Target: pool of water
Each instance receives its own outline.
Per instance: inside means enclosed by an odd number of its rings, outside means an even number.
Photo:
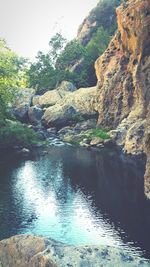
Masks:
[[[144,165],[141,160],[136,161],[130,158],[125,157],[117,151],[103,149],[98,151],[84,148],[65,146],[57,147],[51,146],[45,156],[38,152],[26,159],[16,158],[10,155],[5,155],[1,156],[0,167],[0,239],[4,239],[13,235],[25,233],[46,236],[65,243],[78,245],[85,244],[108,245],[122,248],[135,254],[139,254],[150,259],[150,236],[149,232],[150,224],[150,203],[144,198],[143,189],[143,183]]]

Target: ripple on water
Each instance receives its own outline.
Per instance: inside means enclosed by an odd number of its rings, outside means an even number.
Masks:
[[[13,235],[23,233],[27,233],[46,236],[65,243],[78,245],[85,244],[102,245],[107,246],[118,247],[135,255],[145,255],[149,257],[150,251],[149,241],[146,235],[142,229],[148,230],[150,219],[147,215],[150,210],[149,205],[145,202],[142,191],[141,178],[144,171],[143,167],[132,163],[132,161],[121,158],[118,152],[103,150],[99,152],[82,148],[78,148],[67,146],[57,140],[56,139],[45,156],[36,156],[29,160],[10,161],[10,166],[4,164],[0,171],[0,219],[1,230],[0,233],[0,239]],[[139,232],[142,231],[142,236]]]

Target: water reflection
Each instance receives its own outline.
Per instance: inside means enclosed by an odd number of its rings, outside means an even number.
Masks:
[[[112,151],[98,151],[69,147],[51,147],[47,156],[36,156],[29,160],[18,161],[11,164],[9,168],[4,165],[0,170],[0,238],[2,238],[21,233],[30,233],[38,235],[44,235],[71,244],[103,244],[123,247],[136,253],[137,247],[143,254],[145,249],[148,257],[150,244],[148,235],[144,232],[149,230],[150,216],[150,208],[143,195],[143,181],[144,165],[121,156],[118,152]]]
[[[12,190],[13,192],[15,204],[17,206],[20,199],[22,208],[25,211],[29,211],[26,216],[27,218],[22,223],[22,227],[20,230],[27,233],[41,234],[52,237],[61,241],[72,243],[91,243],[95,244],[100,242],[102,244],[119,245],[120,239],[108,223],[104,221],[101,214],[95,216],[94,212],[94,207],[92,203],[80,189],[81,188],[73,189],[70,182],[70,177],[66,175],[64,177],[63,168],[63,164],[61,161],[55,162],[55,160],[51,162],[44,158],[40,162],[28,161],[24,163],[22,167],[13,174],[15,178]]]

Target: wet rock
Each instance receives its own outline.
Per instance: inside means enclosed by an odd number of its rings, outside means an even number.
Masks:
[[[52,128],[48,128],[47,131],[49,135],[56,135],[57,131],[56,127],[50,127]]]
[[[91,146],[96,146],[100,144],[103,144],[104,142],[104,141],[102,138],[98,137],[93,137],[90,143]]]
[[[61,136],[63,136],[70,133],[72,134],[73,132],[73,128],[71,126],[67,126],[65,127],[64,127],[58,131],[58,134]]]
[[[85,147],[90,147],[90,144],[88,142],[82,141],[78,144],[80,144],[80,146]]]
[[[63,138],[63,141],[72,143],[77,144],[79,144],[81,140],[84,140],[82,139],[86,136],[85,135],[84,133],[78,134],[68,134],[70,133],[66,134]]]
[[[19,236],[13,237],[8,240],[1,241],[0,244],[0,262],[2,266],[9,267],[37,267],[35,266],[42,267],[56,267],[56,263],[55,265],[50,259],[48,259],[41,254],[42,251],[46,248],[43,239],[37,237],[21,235],[22,236]]]
[[[30,150],[26,148],[22,148],[20,151],[21,154],[25,155],[29,155],[31,151]]]
[[[0,241],[0,266],[7,267],[57,267],[55,266],[64,267],[97,267],[104,266],[108,267],[113,266],[122,266],[127,267],[131,266],[149,267],[150,262],[139,257],[125,252],[118,248],[103,246],[78,246],[78,247],[66,245],[53,240],[41,237],[36,237],[28,235],[18,235],[5,240]]]

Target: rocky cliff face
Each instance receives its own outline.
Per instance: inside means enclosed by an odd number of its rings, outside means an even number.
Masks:
[[[129,153],[141,153],[144,148],[148,156],[147,165],[147,169],[145,177],[146,181],[146,193],[149,194],[150,190],[150,185],[148,186],[150,180],[150,176],[149,141],[149,115],[150,89],[150,0],[129,0],[118,8],[117,9],[117,13],[118,31],[110,43],[108,48],[102,56],[95,62],[96,73],[98,80],[97,91],[97,95],[94,101],[95,107],[99,114],[98,124],[115,129],[112,133],[118,143],[123,146],[125,151]]]
[[[80,26],[78,30],[77,39],[82,43],[80,44],[85,45],[91,40],[93,33],[95,33],[97,31],[98,27],[102,26],[104,29],[105,30],[112,33],[115,31],[116,27],[116,12],[115,10],[118,5],[123,1],[121,0],[100,0],[95,8],[93,8],[89,14],[84,20],[82,24]]]

